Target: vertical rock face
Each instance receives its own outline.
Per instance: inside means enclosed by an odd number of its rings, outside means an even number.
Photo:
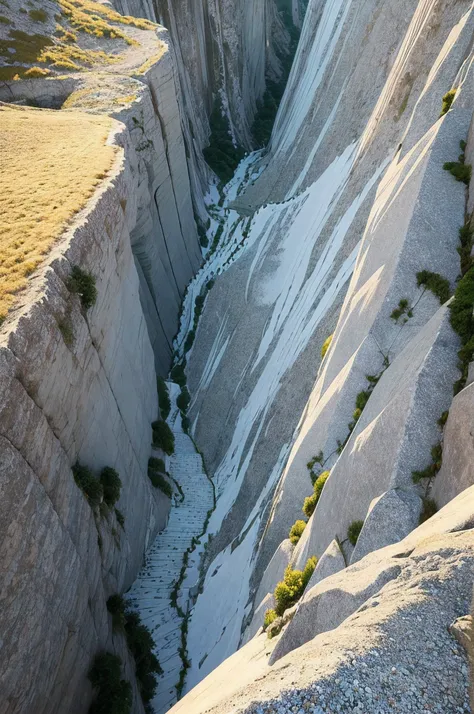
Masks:
[[[203,3],[187,0],[114,0],[118,11],[148,18],[161,23],[170,31],[174,57],[179,76],[181,115],[196,210],[204,219],[205,215],[202,199],[208,188],[211,172],[202,157],[202,150],[208,143],[210,134],[209,119],[215,104],[220,104],[229,121],[231,135],[234,141],[248,150],[252,148],[251,127],[258,103],[265,91],[265,75],[277,77],[281,71],[276,51],[285,53],[288,48],[288,35],[284,29],[274,0],[207,0]]]

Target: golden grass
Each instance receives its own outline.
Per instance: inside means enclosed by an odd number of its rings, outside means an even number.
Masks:
[[[2,218],[0,229],[0,322],[4,319],[15,298],[15,294],[26,286],[28,278],[40,264],[73,216],[82,209],[100,181],[111,168],[116,149],[105,144],[111,125],[111,119],[77,112],[65,112],[17,107],[0,107],[0,211]]]

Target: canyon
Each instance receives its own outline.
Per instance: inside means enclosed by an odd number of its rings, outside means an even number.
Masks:
[[[77,201],[32,265],[20,238],[0,255],[8,307],[0,323],[0,425],[1,457],[0,714],[102,713],[293,713],[469,712],[469,656],[474,565],[474,484],[472,427],[474,368],[474,190],[470,175],[474,157],[474,5],[471,0],[308,0],[114,0],[112,4],[77,0],[10,0],[1,4],[0,127],[12,166],[2,167],[5,206],[31,242],[60,203]],[[121,665],[114,691],[91,673],[104,652]],[[51,153],[71,158],[49,166],[37,145],[52,135]],[[72,153],[71,126],[89,122],[90,133]],[[6,285],[14,264],[24,270],[20,288]],[[79,179],[90,182],[85,195],[73,194]],[[143,624],[154,640],[153,659]]]

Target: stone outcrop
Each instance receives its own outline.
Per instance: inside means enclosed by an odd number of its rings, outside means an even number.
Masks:
[[[171,710],[175,714],[225,713],[239,711],[254,714],[259,711],[291,711],[293,707],[322,709],[326,706],[376,711],[381,702],[391,701],[393,711],[405,712],[414,707],[451,712],[468,701],[466,654],[448,630],[450,625],[470,609],[474,566],[474,491],[471,487],[398,544],[376,551],[351,567],[320,582],[305,595],[287,629],[274,641],[263,635],[254,638],[199,685]],[[439,672],[441,662],[446,679],[430,675]],[[268,665],[268,651],[274,664]],[[422,669],[413,665],[422,661]]]

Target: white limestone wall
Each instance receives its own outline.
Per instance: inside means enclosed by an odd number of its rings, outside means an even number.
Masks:
[[[96,651],[105,648],[119,652],[126,663],[126,676],[133,681],[133,670],[121,637],[113,637],[105,603],[108,595],[128,588],[142,563],[144,550],[165,523],[169,504],[164,496],[152,488],[147,474],[152,422],[158,414],[154,357],[139,296],[139,282],[131,249],[130,232],[135,223],[137,182],[129,168],[135,152],[125,128],[115,124],[113,140],[120,145],[112,172],[55,247],[0,330],[0,428],[1,630],[0,680],[2,684],[1,714],[58,714],[66,711],[81,714],[87,711],[92,693],[86,675]],[[73,478],[71,466],[79,460],[97,473],[107,465],[118,470],[123,486],[118,506],[125,518],[124,530],[119,526],[113,510],[104,516],[94,513]],[[96,304],[84,315],[78,296],[69,294],[66,283],[72,264],[94,274],[98,295]],[[67,344],[59,325],[66,323],[74,336],[72,343]],[[143,711],[135,689],[134,711]]]

